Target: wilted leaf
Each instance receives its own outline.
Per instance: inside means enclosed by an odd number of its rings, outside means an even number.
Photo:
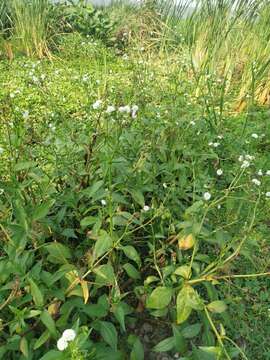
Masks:
[[[189,234],[189,235],[181,237],[178,241],[178,245],[181,250],[186,250],[190,249],[194,246],[195,242],[195,239],[193,235],[191,234]]]
[[[83,294],[84,300],[85,305],[88,301],[89,297],[89,290],[87,281],[83,280],[80,281],[80,282]]]

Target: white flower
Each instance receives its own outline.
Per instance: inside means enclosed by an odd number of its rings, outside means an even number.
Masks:
[[[25,111],[24,111],[22,115],[24,119],[27,119],[29,116],[29,111],[27,110]]]
[[[218,176],[221,176],[223,174],[223,170],[222,169],[218,169],[216,173],[217,173]]]
[[[195,122],[194,121],[190,121],[190,125],[195,126]]]
[[[92,108],[93,106],[93,110],[94,108],[95,110],[100,108],[101,104],[102,106],[102,101],[101,100],[97,100],[94,104],[93,102]]]
[[[4,151],[4,150],[1,146],[0,149],[0,156]]]
[[[261,185],[261,181],[257,180],[259,179],[254,178],[253,180],[252,178],[252,183],[256,184],[254,185],[260,186]]]
[[[218,209],[221,209],[221,205],[219,203],[217,206]]]
[[[213,147],[218,148],[216,147],[220,146],[220,143],[219,142],[215,142],[214,144],[213,142]]]
[[[4,192],[4,189],[0,188],[0,194],[1,196]]]
[[[46,75],[44,74],[41,75],[41,80],[43,80],[44,81],[46,77]]]
[[[244,158],[243,155],[240,155],[238,159],[240,163],[241,162],[245,159]]]
[[[209,142],[208,144],[209,146],[213,146],[213,142]]]
[[[132,118],[136,118],[137,112],[139,108],[137,105],[133,105],[131,109],[132,111],[132,115],[131,113]]]
[[[131,109],[129,105],[124,106],[119,107],[119,109],[118,109],[120,113],[126,113],[124,112],[129,113],[130,113]]]
[[[76,336],[76,332],[72,329],[67,329],[63,332],[62,337],[63,339],[68,342],[71,341],[73,341],[74,340]]]
[[[270,198],[270,191],[268,191],[267,193],[266,191],[266,195],[265,193],[266,197]]]
[[[101,202],[102,206],[106,206],[107,203],[105,199],[102,199]]]
[[[68,346],[68,342],[62,337],[57,341],[57,347],[59,351],[64,351]]]
[[[148,205],[144,205],[143,210],[144,211],[146,212],[150,210],[150,207]]]
[[[115,107],[111,105],[107,107],[106,113],[111,113],[115,111]]]
[[[165,190],[167,188],[167,184],[165,183],[162,184],[162,185]]]
[[[251,137],[255,139],[258,139],[258,135],[256,133],[252,133],[254,134],[251,134]]]
[[[258,171],[258,176],[263,176],[263,173],[261,169]]]
[[[223,139],[223,135],[218,135],[217,138],[219,139]]]
[[[270,176],[270,170],[267,170],[266,173],[267,176]]]
[[[255,160],[254,159],[255,157],[247,154],[246,156],[245,154],[245,159],[249,161]]]
[[[250,166],[250,162],[246,160],[244,160],[241,166],[241,168],[243,168],[244,169],[249,167]]]
[[[205,192],[203,195],[204,200],[207,201],[211,199],[211,194],[209,192]]]

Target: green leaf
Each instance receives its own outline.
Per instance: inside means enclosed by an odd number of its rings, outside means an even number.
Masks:
[[[144,348],[139,338],[137,338],[134,343],[132,349],[130,356],[130,360],[144,360]]]
[[[66,260],[69,259],[72,257],[69,248],[58,242],[51,242],[45,246],[46,249],[49,253],[48,261],[58,264],[65,264],[69,261]]]
[[[42,333],[42,334],[36,341],[33,348],[35,350],[42,346],[50,337],[50,332],[47,330]]]
[[[159,342],[153,349],[156,352],[166,352],[172,350],[175,346],[175,338],[173,337],[169,337]]]
[[[125,311],[122,303],[120,301],[116,306],[113,311],[115,317],[118,321],[120,324],[123,331],[126,331],[125,322]]]
[[[214,301],[207,305],[207,307],[211,312],[216,313],[221,313],[225,311],[226,311],[227,307],[226,303],[223,301],[218,300]]]
[[[41,204],[35,207],[33,210],[32,220],[35,221],[39,220],[46,217],[46,216],[49,212],[50,208],[52,207],[55,202],[55,199],[51,199],[46,202],[44,202]]]
[[[98,236],[98,239],[95,244],[94,249],[93,257],[95,260],[102,256],[104,254],[109,250],[112,248],[113,242],[113,241],[109,235],[106,231],[101,231],[101,235]]]
[[[101,180],[96,182],[92,185],[92,186],[85,189],[84,192],[85,195],[90,198],[93,197],[94,194],[100,189],[103,184],[103,181]]]
[[[182,334],[179,330],[176,325],[173,324],[172,329],[173,327],[173,334],[175,342],[175,350],[176,350],[181,353],[185,353],[187,349],[187,344],[185,339]]]
[[[182,330],[182,334],[184,338],[189,339],[196,337],[200,332],[202,327],[203,326],[199,323],[195,323],[197,324],[190,325],[186,327]]]
[[[36,306],[41,307],[43,306],[44,302],[43,295],[36,283],[30,278],[29,277],[30,289],[31,294],[33,297],[33,299]]]
[[[32,161],[24,161],[26,162],[21,162],[17,163],[14,167],[14,171],[16,172],[18,171],[27,170],[37,165],[36,164],[36,163]]]
[[[101,321],[100,324],[101,325],[100,330],[101,335],[105,342],[115,351],[117,350],[118,337],[117,336],[117,331],[115,327],[112,323],[105,321]]]
[[[123,265],[124,270],[125,270],[129,277],[130,277],[135,280],[140,279],[141,277],[140,273],[132,264],[128,263],[127,263]]]
[[[55,350],[51,350],[41,358],[39,359],[42,360],[61,360],[65,358],[65,354],[60,352],[60,351]]]
[[[147,308],[158,309],[162,309],[166,307],[170,302],[172,297],[172,289],[167,287],[160,286],[153,290],[153,291],[150,295],[147,300],[146,305]]]
[[[101,286],[105,285],[109,286],[110,285],[114,285],[115,281],[115,277],[113,268],[111,264],[103,264],[105,265],[101,265],[93,270],[96,275],[97,275],[96,278],[95,282]]]
[[[121,248],[126,256],[130,259],[137,263],[138,266],[142,265],[141,264],[141,260],[139,255],[137,251],[133,246],[129,245],[125,246],[122,246]]]
[[[80,223],[81,227],[85,228],[86,227],[92,225],[93,225],[97,222],[97,218],[92,216],[88,216],[84,218],[83,218]]]
[[[133,189],[129,191],[131,195],[135,202],[137,202],[142,208],[145,205],[143,193],[141,191]]]
[[[53,319],[50,314],[49,314],[47,310],[44,310],[40,317],[40,318],[42,322],[46,327],[49,331],[52,336],[57,337],[57,332],[54,320]]]

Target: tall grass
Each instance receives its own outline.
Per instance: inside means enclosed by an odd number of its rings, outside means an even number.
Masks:
[[[13,25],[14,36],[18,41],[19,45],[23,52],[28,56],[36,56],[40,58],[51,55],[48,44],[49,35],[50,13],[51,6],[48,0],[33,0],[27,1],[15,0],[11,0],[10,8],[11,6]]]

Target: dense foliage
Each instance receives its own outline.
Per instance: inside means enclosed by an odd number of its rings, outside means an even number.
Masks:
[[[38,21],[33,21],[26,42],[27,54],[41,58],[17,56],[0,61],[0,119],[1,123],[0,136],[0,358],[37,360],[64,359],[144,359],[175,358],[194,360],[199,359],[267,359],[270,354],[265,334],[270,329],[268,296],[269,274],[269,260],[266,255],[269,250],[270,160],[268,153],[270,148],[269,109],[259,105],[266,96],[268,66],[261,51],[256,54],[257,63],[247,61],[247,68],[241,69],[237,59],[232,60],[237,47],[232,45],[223,64],[218,62],[226,47],[213,42],[215,38],[231,44],[235,40],[233,36],[223,37],[224,15],[226,8],[217,6],[212,15],[213,33],[209,33],[207,50],[196,40],[205,35],[195,15],[177,23],[181,33],[175,34],[175,20],[168,8],[161,8],[157,2],[134,9],[122,5],[103,10],[92,10],[81,5],[77,14],[71,5],[64,7],[66,14],[59,23],[59,29],[71,24],[67,34],[61,33],[52,47],[46,41],[45,50],[32,41]],[[57,24],[43,22],[39,39],[44,39]],[[246,27],[252,27],[251,20],[239,10],[239,27],[246,20]],[[49,10],[45,5],[43,14],[52,14],[59,19],[59,9]],[[13,21],[13,36],[23,29],[23,24],[15,26]],[[103,37],[103,32],[113,35],[108,48],[107,35]],[[29,10],[33,6],[42,2],[29,0]],[[99,25],[88,19],[97,14]],[[189,27],[194,26],[193,34],[185,32]],[[12,41],[4,37],[5,46]],[[127,19],[120,17],[125,10]],[[266,8],[261,10],[267,19]],[[87,28],[82,21],[86,17]],[[52,55],[53,48],[58,56]]]

